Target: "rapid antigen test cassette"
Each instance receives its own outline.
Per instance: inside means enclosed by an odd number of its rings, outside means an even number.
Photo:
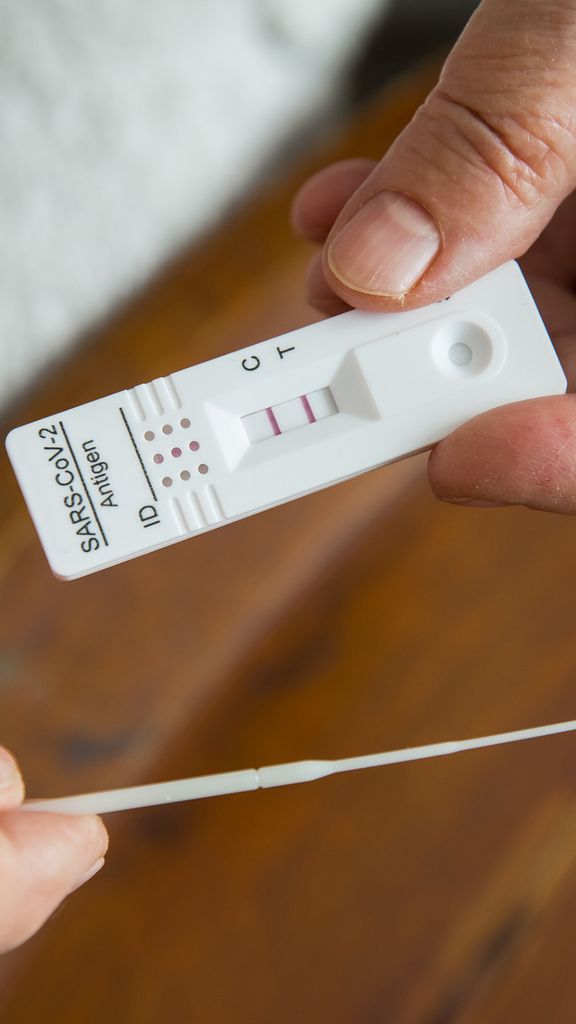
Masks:
[[[566,378],[517,264],[508,263],[446,300],[425,308],[397,313],[350,312],[14,429],[7,439],[8,452],[54,574],[73,579],[261,511],[428,448],[475,415],[507,403],[565,391]]]

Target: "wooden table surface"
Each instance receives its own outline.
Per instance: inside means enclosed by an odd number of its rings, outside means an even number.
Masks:
[[[437,504],[427,490],[422,457],[71,584],[52,579],[8,467],[2,456],[0,528],[0,737],[20,755],[33,794],[49,795],[316,756],[341,756],[536,724],[576,716],[573,592],[576,575],[576,525],[572,520],[518,510],[465,510]],[[570,960],[576,935],[576,746],[567,736],[505,749],[339,777],[306,786],[110,816],[111,848],[105,870],[57,913],[40,935],[0,964],[0,1019],[8,1024],[157,1024],[454,1024],[568,1024],[576,1019],[576,981]],[[190,249],[10,413],[8,427],[311,321],[301,282],[308,249],[291,238],[286,218],[290,196],[307,171],[338,155],[376,155],[389,143],[429,87],[431,71],[424,69],[391,86],[380,100],[267,184],[211,238]]]

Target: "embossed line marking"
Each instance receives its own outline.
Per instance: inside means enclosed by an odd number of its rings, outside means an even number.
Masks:
[[[153,415],[160,416],[165,412],[154,382],[148,382],[137,385],[134,390],[143,405],[148,405]]]
[[[137,420],[144,422],[146,418],[145,412],[137,392],[135,388],[132,389],[125,392],[125,393],[132,408],[132,410]]]
[[[173,378],[169,375],[161,379],[165,393],[172,407],[177,410],[182,408],[182,404],[174,383]]]
[[[184,535],[191,532],[182,507],[178,499],[174,497],[169,499],[169,504],[176,524],[181,535]]]
[[[221,522],[226,518],[218,495],[213,485],[206,485],[205,491],[206,497],[210,505],[217,522]]]
[[[123,409],[119,406],[119,411],[133,446],[150,491],[155,501],[158,501],[157,496],[151,482],[141,455],[126,417]]]
[[[199,529],[203,528],[209,525],[208,519],[198,496],[194,491],[188,491],[186,497],[191,510],[196,520]]]

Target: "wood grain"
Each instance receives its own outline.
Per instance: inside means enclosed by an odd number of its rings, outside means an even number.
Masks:
[[[573,600],[576,554],[574,521],[520,510],[474,511],[439,505],[427,493],[420,458],[70,585],[51,579],[6,466],[2,464],[0,691],[1,737],[20,753],[33,791],[47,794],[316,756],[341,756],[575,717],[575,665]],[[113,845],[104,871],[64,906],[39,937],[2,961],[0,1015],[8,1024],[95,1022],[238,1024],[505,1024],[570,1024],[576,1017],[576,982],[570,969],[576,901],[575,741],[567,736],[509,748],[340,777],[304,786],[109,817]],[[398,84],[330,143],[194,251],[187,253],[13,413],[15,423],[303,323],[302,277],[306,249],[291,240],[285,223],[289,196],[309,168],[337,155],[378,152],[394,135],[429,86],[429,70]]]

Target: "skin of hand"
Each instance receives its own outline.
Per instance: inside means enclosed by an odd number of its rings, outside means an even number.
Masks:
[[[576,509],[576,295],[576,0],[483,0],[447,60],[435,88],[381,161],[351,160],[328,167],[307,181],[294,200],[292,219],[297,234],[323,245],[309,269],[308,287],[311,303],[329,316],[352,307],[383,311],[409,309],[441,300],[507,260],[518,257],[568,378],[568,395],[520,402],[478,416],[437,445],[429,458],[429,479],[437,497],[462,504],[515,504],[572,515]]]
[[[5,749],[0,747],[0,954],[11,950],[32,936],[67,896],[94,875],[102,867],[108,844],[107,832],[97,816],[71,816],[24,812],[18,809],[24,797],[24,785],[15,761]]]

